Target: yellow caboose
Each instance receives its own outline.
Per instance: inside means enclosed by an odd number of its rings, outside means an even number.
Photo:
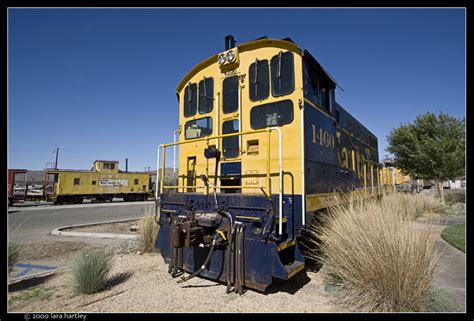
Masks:
[[[118,169],[118,161],[96,160],[91,170],[83,170],[63,169],[47,170],[45,174],[45,187],[52,180],[52,193],[46,195],[47,201],[52,201],[56,204],[73,203],[77,204],[82,202],[84,198],[88,198],[100,201],[111,201],[114,197],[122,198],[126,201],[130,201],[147,200],[149,195],[150,179],[150,173],[122,171]]]

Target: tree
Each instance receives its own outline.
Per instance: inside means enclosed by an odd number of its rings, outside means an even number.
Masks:
[[[408,123],[392,130],[388,136],[388,146],[386,150],[394,155],[396,159],[396,163],[403,173],[419,179],[431,179],[435,180],[439,195],[444,203],[444,198],[442,182],[448,180],[453,180],[460,176],[464,176],[465,170],[465,118],[458,119],[442,113],[437,116],[429,112],[425,114],[418,115],[414,123]]]

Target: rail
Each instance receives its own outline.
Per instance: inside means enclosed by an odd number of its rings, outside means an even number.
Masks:
[[[267,149],[266,172],[266,190],[270,198],[271,196],[271,183],[270,170],[271,132],[274,131],[278,132],[279,147],[279,151],[278,155],[279,159],[279,236],[282,232],[283,204],[283,189],[282,144],[282,138],[281,129],[277,127],[272,127],[264,129],[244,132],[225,134],[200,138],[191,140],[159,145],[157,149],[157,161],[156,165],[157,181],[158,183],[158,173],[160,161],[161,159],[161,174],[159,188],[155,188],[155,199],[158,200],[159,196],[163,194],[164,189],[171,189],[178,188],[176,189],[195,188],[208,188],[204,186],[164,186],[165,169],[166,151],[166,147],[181,145],[203,141],[209,146],[209,141],[215,139],[237,136],[243,137],[241,136],[267,132]],[[239,188],[264,188],[261,186],[220,186],[215,188],[221,189],[232,188],[232,189]],[[160,157],[160,149],[162,149],[162,157]],[[208,168],[206,171],[206,176],[208,176]]]

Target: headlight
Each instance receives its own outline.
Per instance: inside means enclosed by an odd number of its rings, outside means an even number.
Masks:
[[[232,51],[228,51],[226,55],[226,60],[229,62],[233,61],[235,57],[235,53]]]
[[[224,53],[220,54],[218,57],[218,61],[219,65],[223,65],[225,63],[226,59],[225,55],[224,54]]]

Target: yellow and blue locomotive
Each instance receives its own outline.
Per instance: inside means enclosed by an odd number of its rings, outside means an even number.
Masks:
[[[160,229],[155,245],[169,265],[169,273],[174,277],[182,276],[177,282],[184,282],[198,275],[227,283],[227,290],[242,293],[244,287],[265,291],[275,278],[286,280],[305,269],[305,260],[300,251],[298,240],[319,210],[326,208],[333,202],[335,193],[348,192],[364,197],[381,195],[377,138],[341,106],[335,100],[336,82],[309,52],[301,49],[289,38],[281,40],[262,38],[236,46],[232,35],[225,38],[225,50],[199,63],[182,79],[177,88],[179,104],[179,140],[158,146],[157,170],[161,166],[161,180],[156,192]],[[178,146],[178,182],[171,186],[164,186],[164,170],[167,151]]]

